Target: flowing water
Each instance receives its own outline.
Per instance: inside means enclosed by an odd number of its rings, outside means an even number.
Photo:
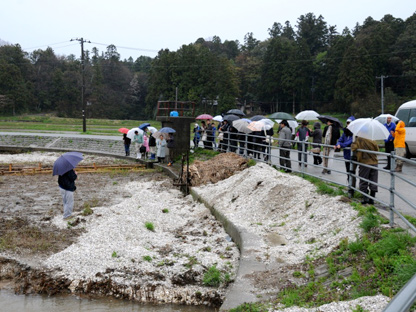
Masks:
[[[72,295],[66,296],[56,296],[52,297],[36,295],[16,295],[10,291],[0,290],[0,312],[57,312],[55,311],[63,312],[123,312],[132,311],[149,312],[190,312],[194,311],[203,312],[213,312],[217,310],[202,306],[168,305],[145,305],[130,301],[107,298],[91,299]]]

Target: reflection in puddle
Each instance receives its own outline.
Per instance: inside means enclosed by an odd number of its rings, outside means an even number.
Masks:
[[[3,312],[17,312],[21,311],[30,312],[53,312],[57,311],[62,312],[111,312],[125,312],[129,311],[154,312],[189,312],[193,311],[204,312],[214,312],[215,309],[202,306],[165,305],[145,305],[130,301],[105,298],[93,299],[70,295],[68,296],[57,296],[51,297],[36,295],[16,295],[9,291],[0,290],[0,310]]]

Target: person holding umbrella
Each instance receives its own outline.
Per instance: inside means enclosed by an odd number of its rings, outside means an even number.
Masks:
[[[359,186],[360,191],[364,193],[364,197],[361,203],[364,204],[374,204],[374,199],[378,190],[377,184],[378,180],[378,172],[377,168],[378,164],[378,159],[376,154],[365,152],[357,151],[358,149],[362,150],[373,151],[379,151],[378,146],[376,142],[372,140],[357,136],[354,142],[352,143],[351,148],[357,158],[357,162],[358,162],[364,165],[359,165],[359,175],[360,179]],[[370,192],[371,199],[366,195]]]
[[[63,202],[63,206],[64,210],[63,217],[64,220],[70,218],[72,214],[73,210],[74,202],[74,191],[76,190],[75,181],[77,177],[76,171],[74,169],[76,166],[83,158],[82,154],[78,152],[69,152],[60,156],[55,162],[53,168],[53,176],[58,175],[58,183]]]
[[[355,120],[355,116],[351,116],[346,121],[347,125],[344,129],[342,135],[338,141],[335,147],[336,149],[340,149],[343,148],[343,156],[345,160],[345,164],[346,170],[347,173],[351,172],[352,174],[352,187],[355,187],[356,181],[355,174],[357,165],[355,164],[351,164],[351,152],[350,148],[353,140],[353,133],[347,128],[350,123]],[[349,193],[352,198],[354,194],[354,189],[350,189]],[[350,175],[348,175],[348,180],[349,182]]]

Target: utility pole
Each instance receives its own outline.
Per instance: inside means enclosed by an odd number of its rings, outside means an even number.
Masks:
[[[85,86],[85,74],[84,55],[84,50],[83,46],[84,42],[91,43],[90,41],[85,40],[82,38],[75,38],[77,39],[72,39],[69,41],[79,41],[81,45],[81,71],[82,77],[81,96],[81,105],[82,109],[83,125],[83,132],[86,132],[86,104],[84,100]]]
[[[381,79],[381,114],[384,114],[384,78],[388,78],[388,76],[385,76],[381,75],[380,77],[376,77],[377,79]]]

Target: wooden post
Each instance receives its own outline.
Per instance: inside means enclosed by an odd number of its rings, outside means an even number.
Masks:
[[[9,170],[11,173],[12,169],[12,164],[9,164]]]

